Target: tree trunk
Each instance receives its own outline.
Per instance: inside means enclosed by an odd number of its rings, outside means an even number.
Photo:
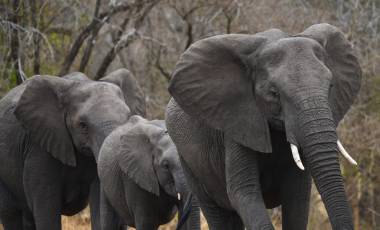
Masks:
[[[18,28],[13,28],[11,31],[11,45],[10,56],[12,65],[15,72],[16,77],[16,81],[18,85],[22,83],[23,81],[22,71],[21,67],[20,52],[19,47],[20,49],[19,41],[19,37]],[[22,9],[21,5],[23,4],[18,0],[13,0],[12,5],[12,14],[10,18],[10,20],[14,25],[18,25],[19,23],[19,14]]]
[[[34,52],[33,57],[34,55],[33,66],[33,72],[35,75],[40,73],[40,41],[41,39],[39,34],[35,33],[33,33]],[[36,0],[31,0],[29,1],[30,7],[30,16],[32,27],[37,30],[38,28],[37,16],[36,11],[37,9]]]
[[[84,72],[85,69],[91,56],[94,44],[95,44],[95,40],[98,34],[100,27],[99,25],[97,28],[92,31],[91,36],[92,37],[88,38],[87,44],[85,49],[80,64],[79,70],[80,72]],[[99,10],[101,2],[101,0],[97,0],[96,3],[95,7],[94,14],[93,18],[98,18]]]

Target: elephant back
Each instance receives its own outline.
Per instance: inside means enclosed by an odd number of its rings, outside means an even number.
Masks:
[[[29,81],[27,81],[22,84],[14,88],[7,93],[0,101],[0,117],[1,121],[12,122],[10,123],[17,122],[18,122],[16,118],[13,113],[19,100],[23,93]]]

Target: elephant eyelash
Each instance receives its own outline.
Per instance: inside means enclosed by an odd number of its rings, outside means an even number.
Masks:
[[[277,97],[279,97],[279,92],[274,88],[270,88],[270,92],[272,96]]]
[[[168,170],[169,169],[169,165],[167,161],[163,161],[165,162],[162,162],[162,166],[166,169]]]
[[[81,121],[80,123],[79,121],[79,125],[80,129],[84,132],[87,132],[88,130],[88,126],[85,122]]]

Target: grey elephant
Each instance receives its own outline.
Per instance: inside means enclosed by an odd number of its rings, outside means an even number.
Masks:
[[[311,179],[313,179],[325,205],[333,230],[353,230],[351,209],[346,196],[338,156],[338,149],[352,162],[356,163],[344,150],[337,136],[336,127],[352,104],[361,85],[361,69],[352,47],[339,29],[328,24],[317,24],[296,35],[289,35],[276,28],[252,35],[235,34],[210,37],[194,43],[181,57],[177,64],[170,83],[169,92],[173,97],[167,106],[166,121],[169,133],[177,147],[187,180],[191,189],[197,196],[210,228],[214,230],[235,229],[274,229],[265,209],[282,205],[283,230],[301,230],[307,228]]]
[[[179,221],[177,229],[200,229],[199,206],[187,187],[176,148],[166,131],[164,120],[155,120],[149,121],[137,115],[131,117],[127,123],[113,131],[104,141],[99,155],[98,170],[101,186],[106,202],[102,203],[107,206],[101,206],[101,223],[102,229],[118,229],[121,223],[133,227],[139,230],[158,229],[159,225],[168,223],[179,209]],[[115,224],[115,216],[120,217],[123,221]]]
[[[121,69],[103,78],[98,82],[88,79],[84,74],[74,73],[62,78],[51,76],[34,76],[12,90],[0,100],[0,218],[6,230],[34,229],[43,230],[61,229],[61,214],[68,215],[73,215],[85,208],[88,202],[91,184],[97,176],[96,159],[103,141],[108,134],[115,128],[125,123],[132,114],[145,114],[145,107],[143,95],[135,80],[127,70]]]

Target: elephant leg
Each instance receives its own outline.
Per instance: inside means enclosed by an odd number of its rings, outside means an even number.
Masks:
[[[271,220],[267,212],[265,204],[262,195],[260,184],[260,177],[258,165],[257,153],[227,138],[225,140],[226,163],[226,175],[227,193],[230,200],[231,204],[239,214],[248,230],[274,230]]]
[[[23,215],[23,229],[26,230],[34,230],[36,229],[34,219],[32,213],[28,212],[25,212],[24,210]]]
[[[25,161],[23,179],[24,186],[28,204],[33,213],[36,227],[39,230],[61,230],[61,217],[62,187],[62,167],[61,163],[53,158],[45,151],[41,151],[39,152],[33,152],[29,153]]]
[[[244,226],[239,215],[238,216],[236,212],[226,210],[217,206],[217,205],[212,202],[202,202],[201,207],[203,213],[207,221],[210,230],[243,230]]]
[[[180,156],[181,163],[188,185],[193,193],[195,194],[199,202],[202,211],[207,221],[210,230],[243,230],[244,228],[243,224],[239,216],[234,212],[226,210],[218,206],[212,199],[205,190],[203,185],[195,178],[186,164]]]
[[[157,230],[159,226],[160,225],[156,223],[156,216],[151,212],[146,210],[145,207],[137,206],[134,210],[134,221],[136,230]]]
[[[108,229],[113,229],[117,230],[119,229],[123,229],[123,226],[121,225],[119,216],[109,202],[105,195],[103,191],[100,191],[100,217],[101,229],[107,230]]]
[[[141,221],[137,220],[135,221],[137,221],[136,224],[136,230],[157,230],[158,228],[158,226],[156,226],[150,223],[148,223],[142,220]]]
[[[311,185],[311,177],[308,171],[301,171],[298,167],[294,166],[284,172],[282,177],[281,190],[282,216],[282,222],[283,230],[291,230],[293,229],[306,230],[307,228],[309,209],[309,204]]]
[[[99,178],[97,175],[92,184],[91,183],[89,202],[90,206],[91,226],[91,229],[96,230],[100,230],[100,206],[99,208],[100,202],[100,185]]]
[[[0,218],[1,222],[3,225],[5,230],[17,230],[22,229],[22,211],[18,209],[15,205],[16,201],[13,196],[1,181],[0,182]]]
[[[4,227],[4,230],[18,230],[23,229],[23,220],[22,211],[20,210],[13,210],[6,213],[7,214],[2,214],[1,219],[1,221]]]

